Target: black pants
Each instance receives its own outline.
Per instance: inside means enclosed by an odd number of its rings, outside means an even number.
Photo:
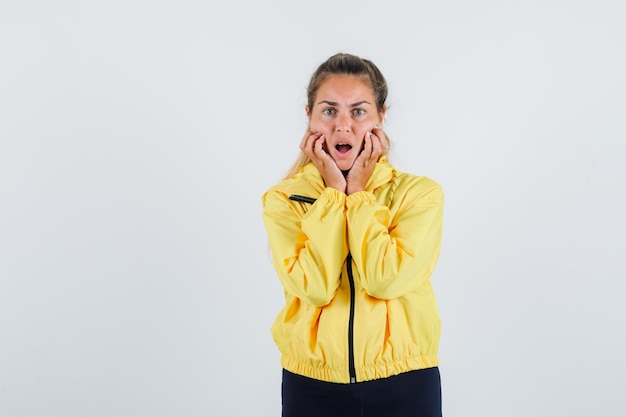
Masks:
[[[282,417],[289,417],[441,417],[441,386],[439,369],[436,367],[408,372],[387,378],[353,384],[338,384],[321,381],[294,374],[283,369],[282,396]]]

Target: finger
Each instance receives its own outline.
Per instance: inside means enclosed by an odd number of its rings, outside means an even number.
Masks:
[[[370,158],[371,158],[372,146],[371,132],[367,132],[364,137],[363,148],[357,157],[354,164],[356,166],[365,166]]]
[[[315,143],[315,140],[319,138],[320,134],[318,133],[307,132],[304,137],[301,143],[300,148],[302,151],[310,157],[313,152],[313,148]]]
[[[372,144],[372,151],[371,155],[372,159],[376,159],[377,160],[379,156],[383,153],[384,149],[384,143],[380,136],[375,134],[371,134]]]
[[[325,141],[325,137],[326,136],[322,135],[315,140],[314,147],[315,154],[320,158],[323,158],[326,154],[326,153],[323,148]]]
[[[305,133],[301,142],[301,147],[305,146],[312,136],[317,136],[321,135],[317,132],[311,129],[308,129]]]
[[[376,141],[376,137],[372,132],[368,132],[366,143],[366,147],[368,159],[371,158],[373,151],[374,153]]]
[[[386,152],[389,147],[389,142],[387,137],[385,133],[382,128],[381,128],[377,126],[373,128],[373,132],[381,141],[383,153]]]
[[[375,134],[372,135],[373,144],[372,157],[378,160],[381,155],[387,150],[387,140],[386,136],[383,131],[379,129],[375,129]]]

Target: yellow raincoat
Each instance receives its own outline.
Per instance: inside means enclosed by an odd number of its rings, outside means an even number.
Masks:
[[[439,257],[442,231],[443,197],[441,186],[429,178],[402,173],[394,169],[383,156],[376,165],[365,190],[347,196],[338,190],[326,187],[318,170],[311,162],[292,178],[280,182],[262,195],[263,218],[268,234],[273,263],[284,289],[286,304],[272,325],[272,335],[282,355],[281,365],[290,372],[320,380],[339,383],[359,382],[381,378],[412,370],[439,366],[437,353],[441,328],[439,314],[430,278]]]

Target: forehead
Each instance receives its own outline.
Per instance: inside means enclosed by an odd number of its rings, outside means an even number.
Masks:
[[[342,74],[340,75],[332,75],[328,77],[321,83],[317,93],[316,104],[324,100],[335,102],[339,104],[348,104],[366,100],[371,104],[375,103],[372,89],[369,81],[367,77],[363,76],[347,75]]]

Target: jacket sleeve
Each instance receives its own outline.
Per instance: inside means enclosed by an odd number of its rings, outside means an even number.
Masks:
[[[373,194],[365,190],[346,197],[349,244],[350,250],[360,276],[363,287],[370,296],[382,299],[392,299],[397,298],[415,289],[432,275],[439,256],[441,244],[443,209],[443,193],[439,184],[433,182],[429,186],[418,191],[410,189],[402,198],[402,203],[393,221],[388,207],[377,202]]]
[[[278,191],[270,191],[263,196],[263,219],[267,232],[274,266],[286,292],[316,307],[327,305],[333,298],[340,283],[341,268],[348,254],[346,230],[345,207],[346,195],[332,188],[326,188],[317,200],[306,212],[299,212],[299,203],[290,202],[287,195]]]

